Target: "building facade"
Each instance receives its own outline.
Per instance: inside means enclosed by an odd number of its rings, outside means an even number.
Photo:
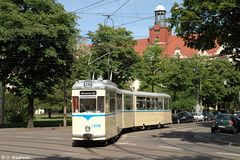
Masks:
[[[164,49],[163,54],[168,57],[184,58],[188,58],[193,56],[194,55],[198,54],[199,55],[212,56],[217,55],[222,51],[222,47],[218,46],[217,47],[210,50],[205,50],[203,51],[190,48],[186,46],[183,39],[172,34],[171,30],[168,28],[166,20],[166,10],[163,5],[158,5],[155,9],[154,14],[155,12],[155,19],[154,26],[150,27],[149,30],[149,37],[147,38],[141,39],[137,39],[137,44],[134,48],[136,52],[140,55],[143,55],[144,50],[150,45],[157,44],[158,44]]]

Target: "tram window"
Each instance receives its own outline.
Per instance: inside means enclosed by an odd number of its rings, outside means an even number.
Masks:
[[[122,110],[122,95],[121,94],[117,94],[117,110]]]
[[[154,110],[159,110],[158,105],[158,98],[155,98],[153,99],[154,103]]]
[[[124,104],[125,110],[133,110],[133,97],[130,95],[124,95]]]
[[[110,107],[109,109],[110,95],[110,91],[106,90],[106,93],[105,102],[106,100],[105,104],[105,108],[104,109],[105,113],[109,113],[110,109],[109,111]]]
[[[146,100],[147,106],[146,104],[146,109],[149,110],[153,110],[154,108],[154,99],[152,98],[147,97]]]
[[[97,101],[97,112],[104,112],[104,96],[98,96]]]
[[[72,112],[74,113],[75,112],[79,112],[79,97],[75,96],[73,96],[72,99]]]
[[[149,110],[150,108],[150,98],[146,98],[146,102],[147,106],[146,104],[146,110]]]
[[[145,97],[137,97],[137,110],[145,110],[146,106],[146,104]]]
[[[150,110],[154,110],[155,109],[155,105],[154,98],[151,98],[150,106]]]
[[[156,104],[156,106],[158,109],[159,110],[163,110],[163,98],[159,98]]]
[[[96,112],[96,99],[95,98],[93,99],[80,99],[80,112]]]
[[[115,112],[116,105],[115,100],[115,92],[110,92],[110,112]]]
[[[164,98],[164,110],[168,110],[169,108],[169,98]]]

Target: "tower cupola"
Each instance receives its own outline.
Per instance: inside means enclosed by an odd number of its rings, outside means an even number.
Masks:
[[[160,5],[158,5],[155,9],[155,25],[157,25],[157,24],[161,26],[159,27],[166,27],[166,10],[164,6]]]

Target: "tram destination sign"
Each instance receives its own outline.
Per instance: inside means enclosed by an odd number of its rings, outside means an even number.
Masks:
[[[84,81],[84,87],[87,88],[91,88],[92,86],[92,81],[86,80],[88,81]]]
[[[80,95],[96,95],[96,91],[80,91]]]

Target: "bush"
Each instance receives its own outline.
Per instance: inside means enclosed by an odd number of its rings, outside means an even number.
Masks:
[[[6,122],[11,123],[17,123],[26,122],[27,118],[27,106],[26,99],[24,98],[20,98],[15,96],[14,94],[10,93],[6,93],[5,96],[5,114]]]

